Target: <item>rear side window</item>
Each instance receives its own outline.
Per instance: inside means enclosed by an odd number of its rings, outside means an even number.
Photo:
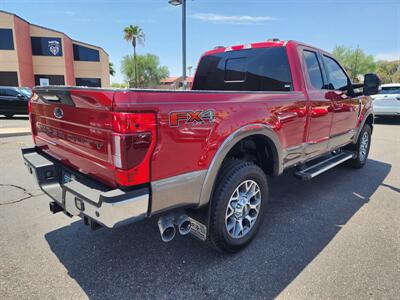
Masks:
[[[338,63],[333,59],[329,57],[325,56],[323,56],[325,66],[325,70],[326,70],[329,82],[329,89],[336,90],[347,90],[348,88],[349,81],[346,74],[345,73]]]
[[[311,84],[315,89],[323,89],[324,85],[322,77],[322,73],[319,62],[318,63],[317,54],[314,52],[305,50],[304,53],[304,59],[306,64],[308,76]]]
[[[230,51],[206,56],[201,59],[196,75],[192,90],[215,90],[238,91],[292,91],[292,80],[285,47],[274,47],[272,48],[249,49],[236,51]]]
[[[13,89],[5,89],[5,95],[8,96],[16,97],[19,93],[15,90]]]

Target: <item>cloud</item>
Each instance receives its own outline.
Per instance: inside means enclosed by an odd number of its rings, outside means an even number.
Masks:
[[[375,59],[378,60],[385,60],[387,61],[400,60],[400,51],[395,52],[379,53],[375,55]]]
[[[239,16],[232,16],[222,15],[210,13],[197,13],[192,15],[192,18],[200,20],[206,22],[210,22],[216,24],[236,24],[240,25],[253,24],[262,24],[266,22],[277,20],[278,19],[268,16],[249,16],[245,15]]]

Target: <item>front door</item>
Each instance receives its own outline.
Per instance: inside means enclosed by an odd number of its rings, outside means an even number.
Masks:
[[[353,95],[352,85],[350,79],[337,61],[331,57],[324,54],[323,59],[326,75],[328,81],[326,98],[332,100],[332,106],[333,116],[330,137],[329,148],[332,149],[342,146],[344,144],[348,143],[355,133],[354,131],[360,111],[360,99]]]

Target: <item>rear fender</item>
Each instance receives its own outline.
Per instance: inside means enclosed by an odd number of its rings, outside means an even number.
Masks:
[[[274,166],[273,175],[280,175],[283,171],[283,151],[278,137],[273,128],[263,124],[251,124],[240,128],[231,134],[223,143],[219,148],[212,161],[207,171],[204,181],[200,196],[199,206],[202,206],[206,204],[210,201],[214,188],[216,179],[223,162],[229,152],[240,140],[253,135],[262,135],[269,139],[271,143],[272,153],[273,151]]]

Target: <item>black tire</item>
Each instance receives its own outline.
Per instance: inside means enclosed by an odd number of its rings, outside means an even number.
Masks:
[[[252,163],[239,160],[234,160],[230,159],[223,165],[219,176],[217,180],[217,184],[211,200],[210,221],[210,241],[213,247],[222,252],[234,253],[242,249],[249,244],[256,234],[262,222],[268,202],[268,188],[266,175],[260,167]],[[247,222],[248,226],[247,233],[243,232],[243,236],[234,238],[228,231],[226,221],[226,215],[229,203],[236,189],[246,181],[253,182],[259,187],[259,195],[257,192],[257,197],[260,202],[257,216],[252,226],[244,218],[242,224]],[[242,212],[244,216],[246,210],[248,215],[256,210],[249,209],[248,206]],[[256,196],[248,199],[249,204],[252,198],[254,200]],[[233,231],[236,231],[235,225]]]
[[[368,158],[371,142],[371,136],[372,132],[371,128],[367,123],[362,129],[359,135],[357,142],[352,148],[355,154],[354,158],[350,160],[350,166],[354,168],[363,168],[366,163]],[[367,137],[368,139],[368,144],[365,146],[363,146],[363,138],[364,138]],[[365,154],[362,154],[362,148],[364,148]]]
[[[15,115],[13,114],[5,114],[5,117],[7,118],[11,118]]]

